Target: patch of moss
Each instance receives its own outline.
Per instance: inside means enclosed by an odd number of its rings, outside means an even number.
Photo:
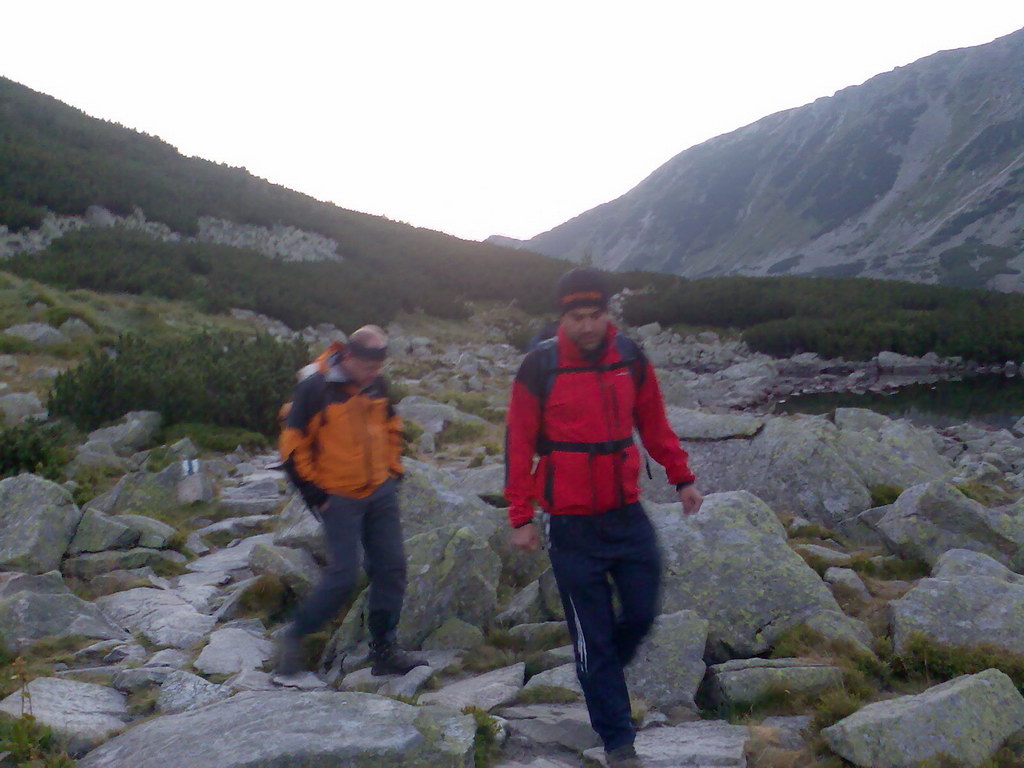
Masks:
[[[476,727],[474,739],[474,768],[487,768],[492,765],[497,755],[499,727],[494,719],[484,711],[476,707],[467,707],[462,710],[463,714],[468,714],[472,716]]]
[[[1024,693],[1024,654],[1016,654],[998,646],[983,644],[966,648],[938,644],[922,633],[911,633],[901,653],[894,653],[888,660],[895,674],[905,679],[939,682],[967,674],[975,674],[993,667],[1007,674],[1018,688]]]
[[[902,493],[903,489],[893,485],[882,484],[873,486],[870,489],[872,507],[886,506],[895,502]]]
[[[521,690],[516,699],[517,703],[522,705],[533,704],[567,704],[574,703],[580,700],[580,695],[572,691],[560,687],[539,685]]]

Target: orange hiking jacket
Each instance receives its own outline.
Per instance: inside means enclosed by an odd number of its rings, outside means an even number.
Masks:
[[[317,360],[317,370],[298,384],[282,430],[279,447],[283,466],[311,508],[315,510],[332,494],[361,498],[368,496],[390,477],[399,477],[403,471],[400,458],[402,441],[402,424],[392,405],[384,379],[379,377],[363,391],[346,378],[339,364],[342,346],[336,343],[331,345]]]

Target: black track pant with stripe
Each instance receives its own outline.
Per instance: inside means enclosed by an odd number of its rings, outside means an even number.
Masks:
[[[659,608],[660,558],[655,532],[641,505],[635,503],[606,513],[594,515],[554,515],[550,517],[550,557],[575,649],[577,672],[585,697],[593,728],[602,739],[606,750],[633,743],[635,736],[624,670],[653,624]],[[613,588],[617,593],[621,609],[617,615],[613,607]]]

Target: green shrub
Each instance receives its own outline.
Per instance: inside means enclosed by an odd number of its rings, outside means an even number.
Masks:
[[[516,700],[518,704],[571,704],[580,700],[580,695],[573,691],[555,686],[536,685],[530,688],[524,688],[518,695]]]
[[[31,348],[29,343],[26,339],[19,337],[0,333],[0,354],[16,354],[29,352]]]
[[[58,479],[62,468],[70,458],[70,452],[66,444],[67,435],[63,425],[30,421],[21,425],[5,428],[0,427],[0,478],[11,476],[23,472],[31,472],[53,480]]]
[[[51,729],[38,723],[30,714],[16,719],[4,713],[0,713],[0,759],[3,765],[49,768],[73,768],[76,764],[67,753],[63,742],[55,736]]]
[[[235,427],[268,435],[278,433],[278,411],[292,389],[295,371],[307,362],[308,354],[301,344],[281,344],[266,336],[253,338],[231,334],[203,334],[180,338],[145,338],[129,335],[119,337],[113,356],[93,350],[82,364],[57,376],[49,401],[50,413],[65,416],[83,429],[93,429],[132,410],[155,410],[161,413],[165,424],[200,423],[223,427]]]
[[[233,451],[236,447],[241,446],[247,450],[263,450],[269,447],[268,437],[260,433],[232,427],[221,427],[208,424],[188,423],[181,423],[170,426],[163,431],[161,440],[169,445],[185,438],[190,439],[198,448],[221,453]]]
[[[448,445],[470,442],[478,439],[484,435],[486,431],[485,425],[476,422],[460,421],[448,423],[442,431],[437,436],[437,447]]]

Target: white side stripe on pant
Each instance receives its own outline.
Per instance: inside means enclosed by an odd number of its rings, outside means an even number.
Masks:
[[[587,651],[584,633],[573,601],[570,595],[570,603],[573,613],[577,636],[577,653],[579,660],[581,671],[587,673]]]

